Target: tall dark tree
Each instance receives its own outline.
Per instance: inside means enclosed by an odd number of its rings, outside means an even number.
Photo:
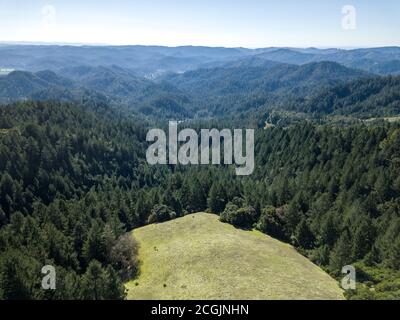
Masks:
[[[295,238],[298,245],[303,248],[308,249],[312,248],[314,245],[315,238],[309,227],[307,222],[305,218],[303,218],[296,228],[295,234]]]
[[[352,254],[352,245],[350,236],[347,230],[343,232],[343,233],[336,244],[330,256],[330,268],[334,273],[339,274],[344,266],[349,265],[353,261]]]
[[[209,194],[208,201],[208,205],[211,211],[218,214],[222,212],[224,209],[227,202],[227,199],[225,191],[221,184],[219,182],[215,182],[211,187]]]

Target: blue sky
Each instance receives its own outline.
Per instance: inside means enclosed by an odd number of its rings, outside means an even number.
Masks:
[[[364,47],[400,45],[400,0],[394,0],[214,0],[69,0],[0,0],[0,41],[13,41],[79,43],[166,45],[170,46],[187,45],[262,47],[276,46],[317,47]],[[344,5],[352,5],[356,10],[356,28],[349,30],[342,27],[343,14],[342,9]]]

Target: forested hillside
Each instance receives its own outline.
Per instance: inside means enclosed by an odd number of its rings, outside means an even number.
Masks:
[[[80,102],[84,100],[94,100],[112,105],[130,114],[132,112],[153,118],[183,119],[213,117],[224,117],[279,102],[288,98],[308,97],[326,88],[353,80],[370,76],[367,72],[351,69],[332,62],[324,62],[312,63],[301,66],[285,64],[262,60],[262,64],[252,60],[232,63],[219,67],[200,69],[180,74],[170,74],[153,81],[137,75],[132,70],[115,66],[106,67],[102,66],[93,67],[87,66],[66,67],[56,72],[46,70],[35,73],[16,71],[0,78],[0,102],[7,103],[24,100],[44,101],[51,100],[67,102]]]
[[[253,65],[254,60],[250,65],[243,63],[236,65],[229,64],[221,67],[208,69],[202,69],[168,76],[164,79],[178,88],[196,98],[194,102],[197,111],[214,116],[221,117],[257,108],[265,104],[269,105],[274,101],[279,101],[284,97],[302,97],[309,96],[323,88],[351,80],[368,76],[366,72],[350,69],[335,63],[329,62],[312,63],[301,66],[286,64],[279,64],[265,60],[262,64]]]
[[[348,50],[305,48],[265,48],[255,49],[233,48],[133,46],[22,46],[0,45],[0,59],[4,65],[0,78],[0,299],[126,299],[124,284],[139,275],[138,244],[130,235],[133,229],[203,211],[218,215],[220,220],[246,230],[254,228],[271,236],[294,245],[299,251],[339,280],[343,265],[353,264],[357,270],[358,290],[345,293],[349,299],[400,299],[400,125],[397,121],[400,115],[400,49],[395,47]],[[167,128],[169,119],[179,121],[181,128],[192,128],[198,131],[205,128],[255,128],[255,172],[247,177],[236,177],[233,166],[149,166],[146,160],[146,134],[150,128]],[[58,291],[45,291],[40,288],[41,268],[48,264],[56,266]]]
[[[363,118],[378,117],[396,115],[400,115],[400,77],[388,77],[363,79],[321,90],[318,94],[309,99],[296,99],[286,104],[288,109],[309,113],[324,114],[350,115]]]
[[[303,123],[286,128],[258,129],[256,135],[256,170],[251,177],[238,178],[231,167],[218,166],[198,167],[148,166],[145,159],[147,123],[141,118],[121,116],[114,108],[98,103],[75,104],[25,102],[0,107],[0,297],[4,299],[21,298],[56,298],[120,299],[125,297],[122,282],[135,276],[139,266],[136,258],[137,244],[124,236],[126,231],[150,223],[172,219],[183,214],[207,210],[219,215],[221,220],[242,228],[255,227],[272,236],[292,243],[303,253],[335,275],[339,275],[342,265],[357,263],[360,285],[353,298],[399,298],[400,224],[400,181],[398,176],[400,155],[400,128],[398,124],[372,124],[341,127]],[[46,292],[40,289],[41,267],[45,264],[56,265],[59,278],[56,291]],[[160,121],[157,125],[164,127],[167,123]],[[376,288],[371,292],[367,286]]]
[[[400,300],[400,1],[251,1],[161,1],[58,1],[0,0],[0,302],[18,311],[13,300],[116,300],[119,307],[107,310],[116,314],[128,302],[134,319],[189,317],[193,314],[221,318],[229,314],[243,319],[270,300]]]
[[[137,266],[135,258],[137,246],[129,237],[124,237],[124,232],[136,225],[131,213],[129,198],[121,198],[121,189],[138,188],[141,180],[145,180],[146,174],[152,176],[149,170],[138,170],[143,154],[145,133],[142,125],[120,119],[104,106],[88,105],[79,108],[73,105],[56,103],[31,103],[27,102],[0,108],[0,249],[0,298],[5,299],[40,299],[44,298],[67,299],[119,299],[125,296],[122,280],[135,274]],[[49,292],[40,289],[41,269],[46,263],[57,266],[58,281],[57,290]]]

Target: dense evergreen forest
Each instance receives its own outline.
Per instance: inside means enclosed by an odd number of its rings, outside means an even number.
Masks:
[[[36,102],[20,102],[0,107],[0,299],[125,299],[123,282],[135,277],[141,266],[137,258],[138,244],[126,233],[134,228],[205,210],[220,215],[220,220],[245,229],[255,227],[265,233],[294,245],[298,250],[339,279],[342,266],[354,263],[358,272],[359,289],[347,294],[350,299],[400,299],[400,135],[400,124],[379,122],[363,123],[346,126],[299,121],[291,125],[256,129],[256,170],[252,176],[239,178],[235,175],[233,167],[219,166],[198,167],[172,166],[148,166],[145,157],[148,122],[139,116],[127,117],[103,103],[88,100],[84,103]],[[41,268],[47,264],[55,265],[57,272],[57,291],[41,290]],[[228,127],[232,123],[226,122],[218,125]],[[157,122],[161,128],[167,123]]]

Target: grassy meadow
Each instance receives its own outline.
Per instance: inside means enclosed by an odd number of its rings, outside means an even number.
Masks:
[[[128,299],[172,300],[179,299],[203,299],[207,300],[222,299],[268,300],[275,299],[344,299],[339,284],[320,268],[301,255],[291,246],[274,239],[257,231],[245,231],[220,222],[215,214],[197,213],[160,224],[154,224],[133,230],[133,234],[140,244],[139,257],[142,262],[140,274],[138,278],[126,284],[128,290]]]

